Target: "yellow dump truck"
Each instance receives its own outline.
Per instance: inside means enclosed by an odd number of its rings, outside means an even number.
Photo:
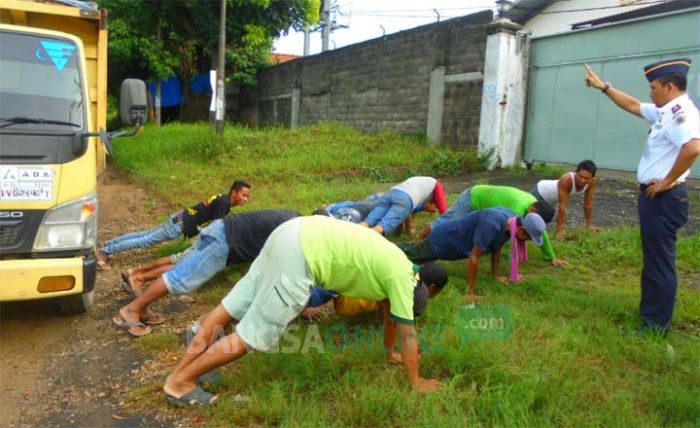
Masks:
[[[0,0],[0,301],[56,298],[63,312],[78,313],[88,310],[92,304],[96,273],[95,249],[97,237],[98,200],[96,190],[97,177],[104,169],[111,138],[136,133],[105,133],[107,104],[107,14],[93,5],[73,0],[38,1],[26,0]],[[139,126],[145,121],[145,87],[142,82],[131,80],[122,86],[121,112],[128,115],[121,120]]]

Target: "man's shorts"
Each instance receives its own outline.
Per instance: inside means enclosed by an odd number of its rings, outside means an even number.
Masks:
[[[239,321],[236,327],[236,332],[246,344],[256,350],[266,352],[274,349],[288,324],[298,316],[309,300],[310,292],[314,285],[314,280],[308,268],[302,251],[300,235],[301,229],[301,218],[296,218],[288,221],[279,226],[268,238],[258,257],[253,262],[247,274],[239,281],[222,301],[222,305],[231,316]]]
[[[186,249],[177,253],[171,255],[170,258],[171,264],[177,265],[175,264],[177,264],[181,261],[192,251],[193,251],[193,247],[191,246]]]

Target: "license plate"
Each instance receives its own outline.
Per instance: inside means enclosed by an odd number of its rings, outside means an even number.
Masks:
[[[0,166],[0,201],[49,201],[53,199],[53,192],[55,172],[50,168],[6,166]]]

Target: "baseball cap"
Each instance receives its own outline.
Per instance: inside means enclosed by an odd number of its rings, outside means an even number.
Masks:
[[[425,310],[427,306],[429,298],[429,291],[427,286],[420,281],[417,281],[416,285],[414,288],[414,300],[413,307],[414,317],[420,316]]]
[[[322,208],[318,208],[314,210],[311,215],[330,216],[330,214],[326,209]]]
[[[448,280],[448,274],[443,268],[433,263],[426,263],[420,267],[417,276],[416,286],[414,288],[414,304],[413,306],[414,316],[420,316],[426,309],[430,295],[428,288],[429,285],[435,285],[440,288],[444,287]]]
[[[522,225],[532,240],[537,246],[541,246],[543,242],[543,236],[546,230],[546,226],[544,221],[540,215],[536,213],[530,213],[525,216],[522,221]]]

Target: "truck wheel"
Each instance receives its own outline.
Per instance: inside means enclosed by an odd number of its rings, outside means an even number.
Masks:
[[[73,315],[85,313],[91,309],[93,302],[94,290],[87,293],[72,295],[59,298],[58,301],[60,312],[65,315]]]

